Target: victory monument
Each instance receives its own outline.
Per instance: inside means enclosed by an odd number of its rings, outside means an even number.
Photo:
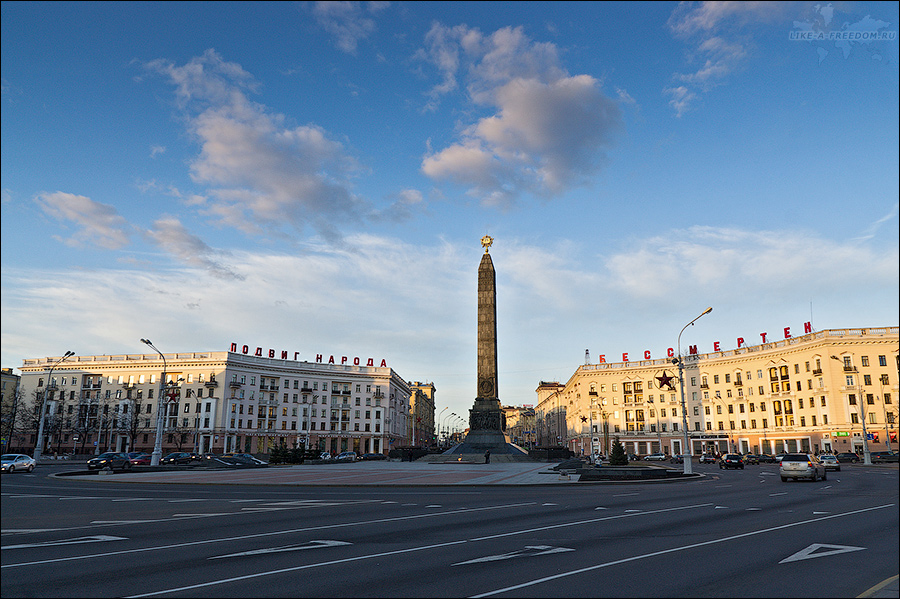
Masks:
[[[490,236],[484,236],[480,242],[485,249],[478,271],[477,358],[477,390],[475,402],[469,413],[469,431],[464,442],[445,452],[444,456],[460,457],[465,454],[474,454],[481,456],[489,450],[492,456],[504,461],[530,461],[527,452],[519,446],[512,444],[504,433],[504,420],[498,393],[496,291],[495,273],[489,250],[493,240]]]

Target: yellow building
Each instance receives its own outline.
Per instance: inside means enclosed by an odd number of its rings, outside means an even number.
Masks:
[[[778,453],[788,451],[863,452],[866,440],[870,451],[897,450],[898,354],[898,327],[824,330],[781,341],[704,354],[689,354],[684,356],[684,396],[692,455],[705,452]],[[618,437],[628,452],[640,455],[658,452],[682,454],[684,438],[681,390],[677,367],[670,358],[629,362],[589,364],[579,367],[566,383],[541,382],[537,390],[536,424],[539,446],[563,444],[577,454],[589,454],[592,449],[608,455],[612,441]]]
[[[408,437],[412,446],[421,447],[428,447],[437,443],[437,436],[435,432],[435,397],[436,389],[433,383],[409,382],[411,392],[410,401],[410,412]]]

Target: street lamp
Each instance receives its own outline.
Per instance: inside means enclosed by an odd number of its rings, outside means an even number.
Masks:
[[[603,419],[604,425],[603,423],[604,445],[604,455],[608,457],[610,452],[609,447],[609,433],[608,420],[609,412],[606,411],[607,400],[605,398],[601,398],[601,416]]]
[[[884,385],[884,378],[880,377],[879,380],[881,392],[881,396],[882,402],[883,412],[885,420],[885,440],[888,452],[891,452],[890,437],[890,431],[888,427],[888,420],[887,415],[886,404],[884,400],[884,393],[883,389]]]
[[[439,431],[439,445],[442,445],[441,431],[443,434],[444,441],[447,437],[447,433],[449,426],[449,418],[458,416],[454,413],[450,413],[441,421],[441,425]]]
[[[864,391],[861,378],[861,375],[856,367],[848,365],[835,355],[831,355],[831,359],[844,363],[844,371],[851,371],[856,373],[856,381],[859,387],[859,407],[857,411],[860,413],[862,423],[864,451],[864,465],[872,465],[871,456],[868,444],[866,425],[866,415],[864,405]]]
[[[440,444],[440,440],[442,431],[441,430],[441,419],[444,411],[448,410],[449,406],[441,410],[436,420],[437,428],[437,441],[438,447]]]
[[[38,432],[37,445],[34,451],[33,457],[36,463],[40,460],[42,452],[44,439],[45,409],[46,396],[50,391],[52,384],[52,372],[59,364],[75,354],[71,351],[67,351],[64,355],[51,366],[48,373],[47,386],[41,396],[39,429]]]
[[[156,430],[154,448],[151,454],[151,466],[159,466],[162,450],[162,442],[164,422],[164,410],[166,405],[164,400],[165,388],[165,382],[167,367],[164,355],[154,346],[150,340],[143,338],[140,341],[153,349],[159,354],[163,361],[163,371],[159,386]]]
[[[677,344],[678,356],[672,362],[677,362],[678,366],[683,426],[684,446],[682,449],[683,462],[684,466],[683,471],[685,475],[692,474],[692,447],[690,447],[689,432],[687,417],[687,412],[685,398],[685,389],[683,371],[683,356],[681,355],[680,342],[681,335],[688,326],[692,326],[698,319],[712,311],[712,307],[709,307],[698,316],[683,327],[678,336]]]

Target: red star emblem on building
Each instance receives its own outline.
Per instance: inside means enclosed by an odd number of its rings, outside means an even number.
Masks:
[[[659,389],[667,388],[672,391],[675,391],[674,382],[677,378],[670,375],[667,371],[663,371],[662,376],[655,377],[659,384]]]

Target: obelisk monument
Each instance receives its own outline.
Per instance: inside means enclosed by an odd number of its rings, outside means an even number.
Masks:
[[[474,405],[469,414],[469,424],[470,430],[464,442],[473,449],[500,449],[510,441],[503,433],[502,411],[498,393],[497,352],[496,282],[494,269],[489,250],[493,240],[490,236],[484,236],[481,241],[485,251],[478,270],[478,285],[477,294],[478,304],[477,327],[477,392]]]

